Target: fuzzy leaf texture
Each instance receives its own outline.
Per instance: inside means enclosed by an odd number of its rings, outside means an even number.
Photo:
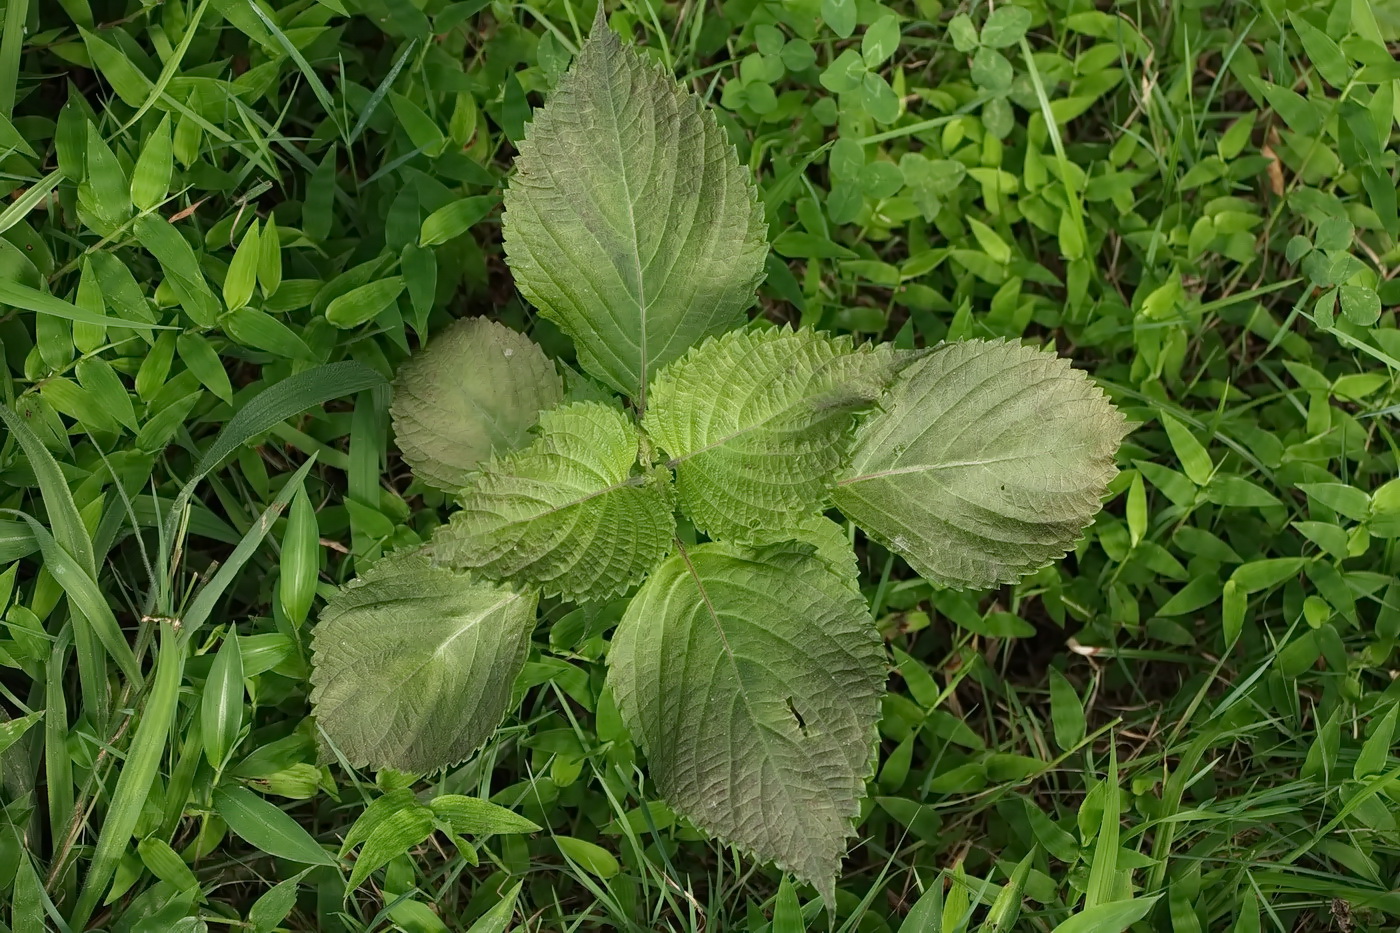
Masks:
[[[713,537],[739,541],[758,540],[792,524],[799,514],[820,512],[828,498],[828,488],[847,453],[857,413],[873,406],[905,359],[888,347],[852,349],[852,341],[808,330],[739,331],[708,340],[658,373],[643,425],[649,436],[673,459],[679,503],[696,526]]]
[[[1013,581],[1065,555],[1094,516],[1115,472],[1114,455],[1128,428],[1125,419],[1088,377],[1054,354],[1008,341],[969,340],[944,345],[903,372],[894,384],[881,412],[860,427],[850,462],[833,492],[835,505],[876,540],[903,556],[922,577],[951,588],[981,588]]]
[[[483,317],[459,321],[436,337],[401,368],[395,381],[391,410],[398,447],[420,481],[452,493],[465,487],[472,472],[494,453],[503,454],[525,445],[541,411],[557,406],[564,397],[563,380],[541,349],[526,336]]]
[[[629,589],[667,553],[675,529],[668,472],[638,465],[642,436],[620,408],[595,402],[579,402],[548,411],[540,418],[540,436],[529,447],[488,463],[461,496],[461,508],[434,536],[432,548],[436,561],[460,569],[475,569],[490,577],[538,585],[569,600],[603,599]]]
[[[830,906],[834,896],[834,882],[870,771],[885,675],[884,653],[864,599],[807,546],[794,545],[748,550],[713,542],[676,554],[656,569],[629,605],[609,650],[608,680],[627,725],[647,754],[649,772],[667,802],[699,827],[814,884]]]
[[[767,251],[766,231],[756,192],[730,141],[700,99],[633,47],[624,46],[600,16],[582,50],[527,129],[505,197],[504,238],[508,262],[521,293],[573,338],[583,368],[646,409],[649,375],[705,337],[739,326],[762,278]]]
[[[397,769],[421,774],[464,760],[492,734],[507,711],[514,680],[523,666],[535,620],[537,594],[473,580],[463,574],[433,566],[420,552],[388,555],[326,602],[313,636],[312,701],[317,722],[353,765]]]

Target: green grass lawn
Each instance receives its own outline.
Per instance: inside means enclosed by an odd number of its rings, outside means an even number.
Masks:
[[[772,248],[752,317],[916,349],[964,338],[1011,338],[1054,349],[1091,375],[1133,423],[1103,510],[1066,559],[990,592],[944,590],[853,528],[863,595],[883,637],[890,668],[875,765],[829,913],[815,888],[702,833],[663,802],[603,680],[619,604],[545,601],[504,724],[466,763],[427,775],[353,769],[310,718],[312,641],[325,600],[388,553],[421,545],[448,516],[452,498],[413,477],[394,438],[388,385],[410,354],[459,318],[484,316],[527,334],[552,357],[583,368],[567,335],[522,299],[503,260],[500,199],[525,130],[583,43],[595,8],[561,0],[0,0],[0,612],[0,933],[218,931],[890,931],[1390,931],[1400,926],[1400,660],[1400,328],[1400,215],[1397,211],[1400,9],[1393,0],[1127,3],[1045,0],[945,6],[936,0],[623,1],[607,22],[704,98],[757,184]],[[392,805],[433,802],[431,826],[389,822]]]

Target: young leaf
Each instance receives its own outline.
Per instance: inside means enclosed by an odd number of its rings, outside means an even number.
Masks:
[[[130,188],[131,201],[140,211],[151,211],[164,200],[168,192],[173,170],[172,145],[169,114],[166,114],[157,127],[143,143],[133,171]]]
[[[952,588],[980,588],[1012,581],[1066,553],[1100,507],[1100,499],[1116,472],[1113,455],[1128,429],[1124,418],[1088,378],[1054,355],[1012,342],[971,340],[947,345],[905,370],[895,382],[884,410],[860,427],[851,461],[832,493],[836,505],[870,535],[905,558],[925,578]]]
[[[428,808],[420,805],[413,805],[401,809],[389,816],[376,827],[365,842],[354,864],[346,889],[352,891],[361,885],[373,871],[379,868],[423,842],[434,830],[433,814]]]
[[[536,593],[493,586],[432,565],[420,554],[398,554],[383,559],[333,597],[322,612],[313,637],[312,699],[318,724],[353,764],[423,773],[463,760],[487,739],[507,711],[513,683],[523,664],[535,619]]]
[[[335,866],[335,858],[318,844],[304,827],[281,809],[246,788],[238,786],[219,786],[213,793],[214,811],[227,823],[230,830],[257,849],[269,855],[305,864]]]
[[[657,374],[643,428],[673,460],[680,504],[696,526],[714,537],[742,540],[791,524],[793,514],[818,512],[826,500],[829,483],[849,447],[856,412],[875,404],[901,362],[889,349],[852,351],[850,342],[814,332],[775,329],[757,332],[738,331],[706,341]]]
[[[258,221],[254,219],[248,228],[230,263],[223,287],[223,296],[229,310],[234,311],[246,305],[251,298],[255,289],[257,268],[261,257],[261,250]]]
[[[762,210],[750,180],[727,137],[702,102],[631,47],[625,47],[600,17],[581,53],[533,121],[520,147],[516,171],[505,194],[504,235],[508,261],[522,294],[574,339],[583,368],[645,407],[649,375],[704,338],[740,324],[762,278],[767,249]]]
[[[610,648],[608,680],[628,727],[647,752],[650,773],[667,802],[698,826],[815,885],[829,906],[834,899],[834,880],[871,769],[874,733],[885,676],[884,654],[865,601],[805,547],[781,546],[748,553],[712,542],[673,556],[656,569],[629,605]]]
[[[540,831],[540,826],[512,811],[486,801],[462,795],[447,794],[435,797],[427,803],[436,818],[448,824],[454,833],[461,835],[481,835],[527,833]]]
[[[637,470],[641,437],[621,409],[600,403],[580,402],[548,411],[540,418],[540,437],[528,447],[489,462],[462,495],[462,507],[433,538],[434,560],[459,569],[472,568],[496,578],[528,582],[570,600],[603,599],[627,590],[666,554],[675,528],[667,471],[656,468]]]
[[[461,320],[439,335],[400,369],[395,382],[391,411],[398,445],[419,480],[445,491],[457,492],[468,484],[470,474],[493,453],[504,454],[524,445],[541,412],[558,405],[564,397],[563,383],[552,362],[533,341],[514,330],[485,318]]]

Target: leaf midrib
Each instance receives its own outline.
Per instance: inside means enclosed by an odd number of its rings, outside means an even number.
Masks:
[[[619,116],[613,96],[609,91],[602,95],[608,106],[619,167],[618,174],[621,180],[630,231],[632,248],[629,252],[636,274],[636,298],[640,318],[638,387],[638,412],[644,412],[646,407],[648,355],[648,326],[649,306],[643,274],[640,245],[635,210],[627,168]],[[619,54],[623,53],[620,41],[614,36],[611,43],[612,49]]]

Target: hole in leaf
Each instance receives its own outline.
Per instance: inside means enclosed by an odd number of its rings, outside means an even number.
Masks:
[[[789,712],[791,713],[799,729],[805,737],[807,734],[805,719],[796,707],[791,697],[787,697],[786,701]]]

